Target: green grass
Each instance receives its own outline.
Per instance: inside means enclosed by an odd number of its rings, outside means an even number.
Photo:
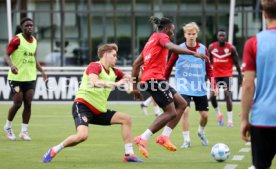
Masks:
[[[240,111],[239,105],[234,106],[234,128],[218,127],[216,121],[215,113],[211,110],[209,114],[209,121],[206,132],[211,146],[205,147],[201,146],[200,140],[198,139],[196,134],[199,116],[197,112],[193,111],[190,112],[190,123],[191,127],[190,131],[192,147],[188,149],[179,149],[175,152],[168,152],[154,142],[159,133],[155,134],[149,141],[148,148],[150,155],[149,159],[145,159],[145,163],[121,163],[124,151],[124,146],[121,137],[119,125],[105,127],[90,125],[89,130],[89,139],[85,142],[75,147],[65,149],[60,153],[56,157],[50,164],[45,164],[41,163],[41,158],[48,148],[59,143],[68,136],[75,132],[74,124],[71,114],[71,104],[58,105],[44,104],[34,104],[32,117],[30,123],[29,132],[33,140],[29,142],[19,140],[15,141],[8,141],[4,136],[2,129],[0,131],[1,135],[0,140],[0,164],[2,169],[99,169],[134,169],[138,168],[149,169],[181,169],[223,169],[226,164],[238,164],[237,169],[243,169],[248,168],[251,164],[251,153],[239,153],[240,149],[246,147],[244,142],[240,139],[239,130],[240,125],[238,114]],[[138,104],[111,104],[109,107],[118,111],[129,113],[132,117],[133,121],[133,136],[141,134],[149,125],[153,121],[154,117],[152,108],[149,109],[150,115],[145,117],[141,112]],[[229,159],[223,163],[219,163],[213,160],[210,155],[210,150],[213,145],[219,142],[225,143],[229,145],[231,151],[231,155]],[[179,147],[183,141],[180,124],[175,129],[171,136],[171,141]],[[0,128],[4,125],[7,116],[7,112],[10,105],[3,103],[0,107]],[[13,123],[13,129],[17,137],[21,128],[21,111],[20,109]],[[234,155],[246,155],[242,161],[235,161],[231,160]],[[134,150],[138,156],[144,159],[140,154],[135,146]],[[223,112],[225,112],[224,105],[220,104]],[[274,159],[274,166],[276,164]]]

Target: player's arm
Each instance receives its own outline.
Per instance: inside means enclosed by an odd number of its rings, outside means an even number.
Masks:
[[[254,82],[256,74],[256,38],[254,37],[246,41],[244,48],[243,57],[243,65],[244,76],[242,88],[241,109],[242,107],[241,118],[241,128],[240,135],[241,133],[241,138],[246,141],[250,141],[250,127],[249,116],[250,110],[252,103],[255,90],[255,84]]]
[[[206,72],[207,78],[210,82],[211,86],[211,93],[212,91],[216,93],[214,94],[217,95],[217,91],[218,93],[216,86],[216,82],[213,75],[213,71],[210,60],[209,60],[205,62],[206,64]],[[210,56],[207,47],[206,49],[206,56],[210,57],[208,56]]]
[[[16,66],[14,65],[13,64],[11,59],[10,56],[18,47],[20,43],[20,39],[16,36],[14,37],[13,37],[8,45],[6,52],[5,56],[4,54],[4,59],[6,63],[7,63],[10,68],[12,72],[12,73],[17,74],[18,74],[18,70]]]
[[[209,58],[210,59],[210,63],[213,64],[213,57],[211,53],[211,48],[212,44],[210,44],[208,48]]]
[[[183,49],[183,48],[171,42],[167,42],[164,46],[165,47],[171,51],[178,54],[185,54],[192,55],[198,58],[205,59],[203,60],[208,60],[208,57],[206,55],[199,53],[197,53],[193,51],[187,49]]]
[[[132,70],[131,74],[133,87],[132,88],[135,99],[139,100],[143,100],[143,96],[142,95],[137,88],[138,78],[141,66],[143,65],[144,61],[142,54],[140,54],[136,59],[133,64]]]
[[[89,75],[89,79],[91,86],[99,88],[113,88],[121,85],[128,82],[127,79],[123,78],[120,80],[116,82],[110,81],[99,80],[98,76],[99,77],[97,74],[92,73],[90,74]]]
[[[242,106],[241,119],[242,123],[241,124],[241,138],[245,141],[250,141],[249,126],[250,128],[249,118],[249,114],[251,107],[252,102],[255,90],[255,85],[254,81],[256,74],[256,72],[254,71],[245,71],[244,74],[242,89],[241,108]]]
[[[41,71],[41,74],[43,78],[44,81],[48,80],[47,79],[47,75],[42,67],[39,62],[36,56],[36,52],[35,51],[35,55],[36,59],[35,57],[36,63],[36,68],[40,73]]]
[[[241,69],[239,64],[239,60],[238,53],[235,47],[233,45],[232,49],[232,53],[234,65],[236,66],[236,69],[238,73],[238,76],[239,80],[238,78],[239,84],[240,86],[242,82],[242,76]]]
[[[174,53],[172,53],[166,67],[165,75],[165,79],[168,80],[171,74],[173,67],[178,59],[179,55],[178,57],[178,54]]]

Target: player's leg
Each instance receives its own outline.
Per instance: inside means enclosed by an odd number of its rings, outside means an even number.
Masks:
[[[9,81],[9,85],[10,85],[13,102],[13,103],[9,110],[8,114],[8,118],[4,126],[4,131],[6,135],[9,140],[16,140],[16,137],[11,127],[12,126],[12,122],[18,110],[21,106],[23,101],[23,94],[20,83],[21,82]]]
[[[156,102],[152,99],[152,102],[154,109],[155,116],[158,116],[162,114],[162,113],[159,107]]]
[[[204,146],[208,146],[208,140],[204,131],[205,128],[208,122],[208,109],[209,111],[208,104],[208,100],[207,96],[200,96],[196,97],[193,97],[195,104],[196,111],[199,111],[200,115],[200,118],[198,130],[198,135],[201,140],[202,145]]]
[[[121,124],[121,132],[124,143],[125,151],[125,155],[123,159],[123,161],[128,162],[143,162],[143,160],[141,160],[137,157],[135,155],[133,150],[132,137],[132,128],[131,130],[132,125],[132,121],[130,116],[126,114],[119,112],[111,112],[113,115],[110,122],[112,126],[112,124]],[[110,111],[106,112],[109,113],[109,112]],[[109,115],[107,114],[106,114],[107,116]]]
[[[191,145],[190,140],[189,123],[189,113],[191,98],[191,96],[185,95],[181,95],[185,100],[187,102],[187,106],[183,113],[181,120],[182,120],[182,127],[183,141],[184,139],[182,146],[181,144],[181,148],[189,148]]]
[[[24,107],[22,115],[22,126],[21,131],[19,135],[19,136],[22,140],[29,141],[31,140],[30,135],[29,137],[28,130],[27,132],[29,122],[31,115],[31,105],[34,93],[34,89],[30,89],[28,90],[23,92],[23,97]]]
[[[75,101],[72,107],[72,113],[75,123],[76,129],[76,133],[68,137],[58,145],[52,147],[44,154],[42,162],[47,163],[51,162],[52,160],[56,155],[58,153],[64,148],[67,147],[71,147],[76,145],[88,139],[88,126],[91,121],[93,118],[93,114],[90,110],[90,109],[85,106],[85,105]]]
[[[147,107],[149,106],[153,99],[151,98],[153,97],[148,97],[145,101],[140,104],[140,106],[144,114],[144,115],[148,115]]]
[[[171,93],[173,94],[173,98],[175,106],[176,112],[177,113],[175,118],[173,118],[168,122],[164,128],[164,129],[161,135],[157,139],[157,143],[158,143],[167,149],[167,150],[172,151],[176,151],[176,146],[172,144],[169,138],[172,131],[178,123],[181,118],[184,111],[187,106],[187,104],[183,97],[179,94],[172,88],[170,88]]]
[[[164,112],[154,120],[150,127],[139,136],[135,137],[134,140],[135,143],[138,147],[140,151],[145,149],[145,145],[150,137],[161,129],[172,119],[176,118],[177,114],[175,107],[174,102],[171,91],[170,91],[168,87],[169,87],[168,83],[165,81],[158,82],[156,81],[150,81],[145,84],[146,87],[148,85],[147,90],[151,95],[158,105],[158,106],[162,108]],[[148,154],[146,150],[145,153],[142,153],[143,155]],[[170,130],[172,129],[167,129]]]
[[[215,110],[217,116],[218,124],[219,126],[223,126],[224,124],[223,119],[223,115],[219,108],[217,99],[216,95],[214,91],[211,91],[210,94],[210,100],[212,105]],[[217,88],[220,88],[218,87],[224,85],[224,82],[220,80],[222,79],[220,78],[215,78],[217,84]]]
[[[182,145],[181,144],[181,148],[187,148],[191,147],[190,139],[189,124],[189,107],[186,107],[186,108],[182,116],[182,125],[183,133],[182,131],[184,141]]]
[[[232,103],[232,93],[231,89],[232,83],[232,78],[230,77],[225,77],[225,82],[227,85],[224,91],[226,103],[227,110],[227,114],[228,118],[227,125],[229,127],[233,127],[233,117],[232,106],[233,108]]]

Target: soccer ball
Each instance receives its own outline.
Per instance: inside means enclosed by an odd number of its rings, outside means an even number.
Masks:
[[[211,154],[214,159],[219,162],[222,162],[228,159],[230,155],[230,151],[229,147],[225,144],[221,143],[218,143],[214,145],[211,150]]]

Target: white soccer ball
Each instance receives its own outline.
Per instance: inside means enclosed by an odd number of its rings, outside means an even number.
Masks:
[[[219,162],[222,162],[228,159],[230,155],[230,151],[229,147],[225,144],[221,143],[218,143],[214,145],[211,150],[211,154],[214,159]]]

